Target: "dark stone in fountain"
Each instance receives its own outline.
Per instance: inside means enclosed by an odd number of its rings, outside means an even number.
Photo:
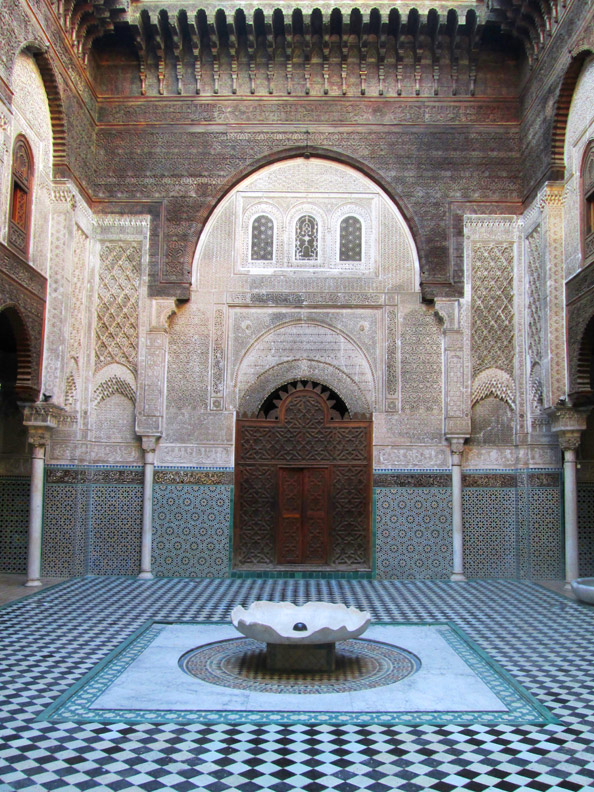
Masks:
[[[317,644],[275,644],[267,643],[266,656],[266,666],[269,671],[296,672],[333,672],[336,666],[335,655],[335,643]]]

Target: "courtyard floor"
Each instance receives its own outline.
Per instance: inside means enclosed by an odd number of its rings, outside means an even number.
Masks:
[[[67,581],[4,605],[0,611],[0,791],[55,792],[193,790],[256,792],[260,790],[322,792],[454,790],[576,790],[594,787],[594,609],[533,583],[507,581],[419,582],[292,580],[206,580],[89,577]],[[148,621],[227,621],[232,607],[258,599],[289,600],[300,604],[312,599],[343,602],[369,610],[375,622],[453,622],[558,719],[559,723],[515,726],[507,724],[367,725],[328,722],[312,724],[213,723],[51,722],[39,719],[48,707]]]

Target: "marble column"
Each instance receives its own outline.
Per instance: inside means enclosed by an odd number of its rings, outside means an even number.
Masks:
[[[28,543],[27,580],[26,586],[40,586],[41,567],[44,483],[45,457],[46,448],[49,443],[52,431],[58,424],[65,410],[50,402],[39,402],[37,403],[24,405],[24,412],[23,423],[28,429],[28,442],[32,447],[32,457]]]
[[[143,500],[143,514],[141,544],[141,555],[139,579],[152,579],[153,575],[151,571],[152,550],[153,487],[155,455],[159,436],[151,435],[142,436],[142,446],[144,453],[144,477]]]
[[[565,405],[558,405],[548,411],[551,422],[551,429],[557,436],[563,453],[565,540],[565,578],[567,582],[579,577],[578,517],[577,512],[577,494],[576,451],[579,446],[582,432],[586,428],[588,409],[584,410],[578,409]]]
[[[43,508],[44,472],[45,464],[45,450],[49,440],[49,431],[45,428],[28,426],[28,441],[32,448],[32,461],[30,487],[28,543],[27,578],[25,586],[40,586],[42,538]]]
[[[450,445],[452,477],[452,503],[453,551],[453,571],[450,577],[451,581],[465,581],[463,558],[463,515],[462,492],[462,471],[461,467],[465,438],[448,438]]]
[[[562,432],[559,436],[559,441],[563,454],[564,490],[565,543],[565,578],[567,582],[576,579],[579,575],[577,492],[576,457],[576,452],[580,442],[580,433]]]

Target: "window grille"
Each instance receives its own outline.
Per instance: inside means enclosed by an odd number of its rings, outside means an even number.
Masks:
[[[255,217],[252,224],[251,235],[251,261],[274,261],[274,223],[271,217],[263,214]]]
[[[318,224],[316,219],[310,215],[304,215],[297,220],[295,231],[295,260],[304,261],[318,261]]]
[[[362,223],[356,216],[348,216],[343,218],[340,224],[339,257],[339,261],[362,261]]]
[[[26,255],[28,250],[31,220],[31,202],[33,178],[33,159],[30,147],[24,137],[19,136],[16,141],[13,152],[11,202],[9,230],[8,237],[10,244]]]

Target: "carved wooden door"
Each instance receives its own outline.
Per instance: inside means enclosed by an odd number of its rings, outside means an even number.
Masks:
[[[307,565],[326,564],[328,559],[328,516],[329,468],[306,468],[278,467],[278,493],[279,508],[277,538],[277,564],[300,564]]]
[[[275,567],[320,565],[342,570],[370,569],[371,552],[371,460],[372,422],[368,420],[334,417],[323,394],[303,386],[285,395],[274,418],[238,418],[236,429],[236,469],[235,473],[233,558],[235,569],[254,570]]]

